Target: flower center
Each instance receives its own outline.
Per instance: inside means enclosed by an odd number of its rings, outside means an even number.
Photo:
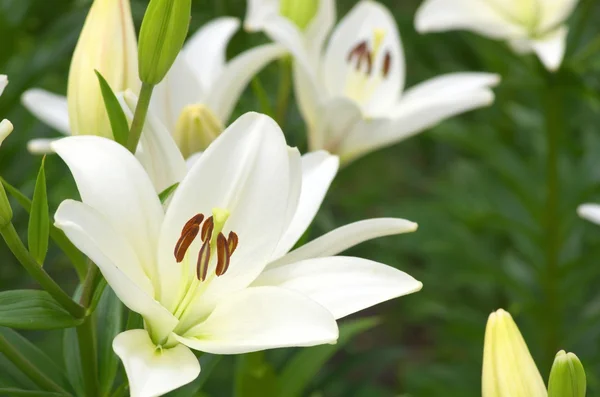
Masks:
[[[238,245],[238,235],[231,230],[226,238],[222,231],[229,216],[229,210],[218,208],[213,208],[213,215],[209,217],[205,220],[205,216],[201,213],[196,215],[186,222],[182,229],[181,235],[174,249],[174,255],[177,263],[181,263],[193,241],[200,235],[202,245],[199,251],[196,266],[196,276],[199,281],[205,281],[208,275],[212,255],[216,250],[217,258],[216,264],[214,272],[216,276],[221,276],[226,273],[229,267],[231,257]]]
[[[389,75],[392,64],[392,54],[388,51],[383,52],[382,48],[386,33],[384,29],[374,29],[371,44],[366,40],[361,41],[352,48],[347,57],[347,62],[349,66],[346,78],[346,85],[345,92],[347,96],[360,104],[366,103],[373,95],[379,86]]]

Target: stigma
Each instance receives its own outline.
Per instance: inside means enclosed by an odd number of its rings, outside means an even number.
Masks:
[[[182,262],[189,248],[199,234],[202,244],[198,254],[196,265],[196,275],[199,281],[205,281],[208,276],[211,263],[211,259],[215,257],[214,253],[216,252],[216,263],[214,267],[214,274],[218,277],[224,275],[228,270],[232,256],[238,245],[239,239],[236,233],[231,230],[226,238],[223,233],[223,229],[230,214],[226,209],[214,208],[212,216],[207,218],[202,214],[198,214],[194,216],[184,224],[180,237],[175,246],[174,255],[177,263]]]

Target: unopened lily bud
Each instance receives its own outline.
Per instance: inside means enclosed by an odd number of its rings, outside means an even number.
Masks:
[[[3,142],[10,134],[13,130],[13,126],[11,122],[5,119],[0,122],[0,146],[1,146]]]
[[[280,14],[286,17],[296,24],[301,29],[307,28],[306,27],[316,14],[319,6],[319,0],[280,0]]]
[[[556,356],[550,373],[548,393],[549,397],[585,397],[586,393],[586,376],[583,366],[576,355],[572,353],[567,353],[562,349]]]
[[[67,96],[69,114],[70,128],[73,135],[96,135],[108,137],[112,137],[112,132],[95,70],[99,72],[107,81],[115,93],[129,89],[137,92],[140,86],[137,70],[136,36],[132,18],[129,0],[95,0],[90,10],[81,33],[71,62]]]
[[[181,113],[177,122],[174,138],[184,157],[188,157],[193,154],[206,149],[212,141],[218,137],[224,128],[222,123],[210,109],[202,104],[186,106]]]
[[[182,48],[188,31],[191,14],[191,0],[151,0],[145,14],[140,31],[139,50],[139,74],[143,83],[155,85],[162,81],[174,62]]]
[[[543,380],[532,358],[525,342],[517,326],[509,313],[501,309],[489,315],[485,335],[482,379],[482,397],[547,397],[547,391]]]

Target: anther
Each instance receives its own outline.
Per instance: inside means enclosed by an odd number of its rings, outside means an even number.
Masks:
[[[184,234],[182,234],[175,247],[174,253],[177,263],[179,263],[183,260],[188,249],[198,234],[199,232],[199,225],[193,224],[188,227]]]
[[[231,256],[237,248],[239,239],[236,233],[232,231],[231,230],[228,236],[227,242],[229,254]]]
[[[214,227],[214,221],[212,216],[207,219],[206,220],[202,226],[201,237],[202,241],[205,242],[211,239],[212,234]]]
[[[392,59],[391,53],[388,51],[387,51],[384,58],[382,73],[384,78],[387,78],[390,72]]]
[[[204,220],[204,215],[202,214],[198,214],[194,216],[183,226],[181,236],[185,235],[187,233],[188,229],[195,225],[197,226],[201,225],[203,220]]]
[[[223,234],[219,233],[217,237],[217,245],[216,243],[217,251],[217,262],[215,272],[216,276],[220,276],[224,274],[227,270],[229,266],[230,260],[229,244],[227,240]]]
[[[208,267],[210,260],[211,253],[210,242],[209,240],[205,240],[199,252],[196,271],[197,277],[200,281],[205,281],[207,277],[208,271]]]

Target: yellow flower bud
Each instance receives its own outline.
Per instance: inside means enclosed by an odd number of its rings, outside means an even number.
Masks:
[[[201,104],[186,106],[181,113],[177,122],[174,136],[175,140],[183,155],[186,158],[197,152],[205,150],[208,146],[224,129],[223,125],[214,113],[207,107]]]
[[[501,309],[489,315],[485,336],[482,378],[482,397],[547,397],[546,387],[537,367],[517,326],[509,313]]]
[[[317,12],[320,0],[280,0],[280,13],[296,24],[301,29],[306,28]]]
[[[137,47],[135,31],[132,18],[129,0],[95,0],[87,17],[81,33],[71,62],[67,95],[71,132],[75,135],[96,135],[108,137],[113,137],[95,70],[99,71],[109,84],[115,93],[129,89],[137,93],[140,85],[137,68]]]
[[[583,366],[576,355],[572,353],[567,353],[562,349],[556,356],[551,372],[549,380],[549,390],[548,388],[549,397],[585,397],[586,393],[586,376]]]

